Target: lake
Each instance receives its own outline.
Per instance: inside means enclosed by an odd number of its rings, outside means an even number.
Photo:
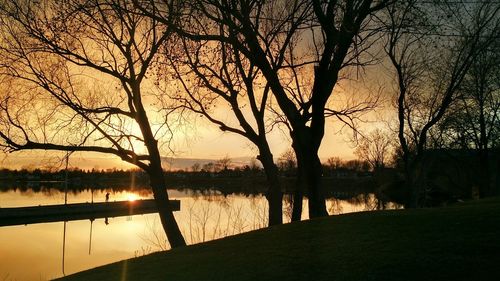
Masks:
[[[0,227],[0,281],[17,280],[48,280],[109,263],[162,250],[170,249],[157,214],[147,214],[112,218],[63,222],[34,224],[28,225]],[[170,198],[181,200],[181,210],[174,213],[187,243],[192,244],[237,234],[261,228],[267,226],[267,202],[262,194],[252,195],[238,194],[224,195],[215,190],[196,191],[189,189],[168,190]],[[65,194],[56,188],[16,188],[0,191],[0,208],[60,204],[64,204]],[[403,208],[398,204],[380,201],[372,194],[362,194],[353,196],[346,194],[338,194],[345,199],[327,198],[327,207],[331,215],[370,210]],[[129,191],[114,188],[96,190],[72,191],[67,194],[67,203],[96,202],[105,202],[106,193],[110,193],[110,201],[150,199],[152,195],[148,189],[136,189]],[[284,201],[284,221],[289,223],[291,211],[286,195]],[[307,219],[307,199],[304,199],[303,219]]]

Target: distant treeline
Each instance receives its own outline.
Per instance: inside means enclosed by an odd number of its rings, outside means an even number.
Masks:
[[[120,169],[95,169],[87,170],[75,168],[71,168],[67,170],[52,170],[36,169],[32,170],[24,169],[16,170],[0,169],[0,189],[6,190],[13,189],[32,189],[36,191],[50,188],[63,190],[67,179],[68,189],[74,191],[89,189],[100,189],[129,190],[133,188],[149,188],[149,178],[145,172],[135,169],[124,170]],[[220,165],[202,165],[198,170],[196,166],[185,170],[164,171],[168,188],[183,189],[183,188],[194,189],[201,191],[211,189],[220,191],[224,194],[236,193],[255,194],[261,194],[267,192],[267,185],[264,170],[257,165],[234,166],[228,165],[222,168],[216,168]],[[367,164],[360,160],[343,161],[331,158],[324,166],[324,184],[326,193],[335,192],[345,194],[370,192],[374,191],[376,186],[372,178],[373,172],[369,171]],[[283,182],[283,192],[292,192],[295,185],[296,165],[293,160],[286,163],[280,161],[279,169]]]
[[[52,182],[67,181],[71,183],[80,182],[104,182],[115,181],[122,182],[131,181],[147,183],[148,179],[147,175],[144,171],[137,169],[85,169],[73,168],[57,170],[33,169],[9,169],[5,168],[0,170],[0,181],[8,181],[31,182],[37,181]],[[166,178],[211,178],[252,177],[265,176],[264,170],[259,166],[254,164],[242,166],[219,165],[215,162],[206,164],[202,166],[197,164],[190,168],[173,171],[164,171]],[[371,176],[370,166],[366,161],[358,160],[343,161],[338,158],[330,158],[323,166],[324,176],[328,177],[343,178],[348,178],[367,177]],[[295,161],[290,159],[285,161],[279,161],[278,166],[281,176],[286,177],[296,177],[297,167]]]

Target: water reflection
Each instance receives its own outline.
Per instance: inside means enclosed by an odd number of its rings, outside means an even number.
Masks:
[[[46,280],[105,264],[170,248],[168,244],[157,214],[89,220],[4,227],[0,228],[0,251],[2,258],[0,265],[0,280]],[[217,191],[196,191],[186,189],[182,190],[169,190],[170,199],[181,199],[181,210],[174,213],[186,240],[190,244],[216,239],[261,228],[267,225],[268,207],[264,195],[247,195],[239,194],[225,195]],[[28,189],[22,190],[18,189],[0,192],[0,207],[60,204],[64,203],[64,192],[49,188],[41,188],[39,192]],[[339,199],[331,198],[327,200],[329,214],[335,214],[380,209],[400,208],[400,206],[377,199],[373,194],[361,195]],[[72,192],[68,194],[68,203],[87,202],[104,202],[108,192],[110,201],[149,199],[153,196],[145,189],[131,191],[101,190],[89,189],[81,192]],[[291,209],[284,198],[284,222],[290,221]],[[307,218],[307,199],[304,199],[303,219]]]
[[[267,226],[267,202],[263,195],[253,196],[255,195],[246,196],[240,195],[224,196],[216,193],[201,195],[193,192],[192,195],[182,201],[181,206],[181,211],[175,214],[181,225],[181,230],[190,244],[197,243],[220,238],[245,232],[261,228]]]
[[[376,196],[372,193],[368,194],[359,194],[354,196],[350,198],[344,199],[331,198],[326,200],[327,204],[328,211],[330,215],[335,215],[354,212],[369,211],[381,210],[398,209],[402,209],[403,205],[381,199]]]

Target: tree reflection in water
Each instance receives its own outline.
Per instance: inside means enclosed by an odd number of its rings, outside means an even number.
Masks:
[[[367,194],[360,194],[349,197],[342,199],[334,198],[334,197],[327,199],[328,211],[330,215],[337,215],[345,213],[364,211],[389,210],[387,209],[399,209],[403,208],[403,205],[392,202],[386,200],[381,196],[379,197],[372,193]]]
[[[189,244],[194,244],[238,234],[266,227],[268,223],[268,205],[263,195],[246,195],[240,194],[224,195],[217,191],[206,191],[200,192],[190,192],[189,197],[182,198],[181,211],[176,213],[182,232]],[[377,198],[374,194],[340,194],[341,199],[332,197],[327,200],[329,215],[335,215],[353,212],[392,209],[399,209],[403,206]],[[141,237],[150,247],[141,249],[135,254],[144,254],[155,251],[166,250],[170,248],[157,219],[147,221],[145,230]],[[285,193],[283,208],[283,222],[290,222],[292,210],[290,202],[292,196]],[[307,199],[304,199],[304,206],[307,206]],[[307,215],[307,209],[302,212]],[[306,215],[302,218],[307,219]]]
[[[93,223],[88,220],[70,222],[68,242],[71,246],[66,253],[65,273],[71,273],[124,259],[170,248],[156,214],[110,218],[108,226],[103,219],[98,219]],[[193,244],[237,234],[265,227],[268,223],[267,218],[268,208],[267,201],[262,194],[223,193],[219,190],[195,190],[186,188],[182,190],[168,190],[172,198],[181,200],[181,210],[174,213],[189,244]],[[0,251],[5,258],[0,265],[0,272],[8,272],[11,280],[24,276],[23,280],[33,280],[42,275],[52,277],[61,276],[61,250],[63,223],[60,223],[35,224],[24,227],[12,227],[0,228],[0,238],[11,243],[0,243]],[[13,207],[62,204],[64,200],[64,195],[61,190],[42,187],[37,190],[17,188],[0,192],[0,201],[3,207]],[[357,195],[353,193],[335,191],[330,194],[327,203],[331,215],[351,212],[402,207],[377,198],[373,195]],[[129,199],[132,193],[140,199],[148,199],[152,196],[147,190],[135,189],[92,188],[87,190],[68,193],[68,202],[75,203],[90,202],[94,196],[94,202],[105,202],[105,193],[110,192],[112,200],[122,201]],[[291,215],[290,196],[284,196],[283,220],[289,223]],[[35,255],[40,256],[40,263],[29,271],[22,267],[23,262]],[[304,201],[303,219],[307,219],[307,197]],[[90,256],[88,247],[92,247]],[[34,234],[38,239],[32,239]],[[59,238],[54,241],[53,236]]]
[[[213,192],[209,193],[205,192],[203,194],[197,193],[191,194],[189,198],[183,198],[181,210],[175,215],[180,223],[181,230],[186,238],[188,244],[194,244],[238,234],[249,231],[262,228],[268,226],[268,207],[267,202],[263,196],[259,195],[252,195],[245,197],[240,195],[236,196],[226,196]],[[152,248],[148,249],[142,249],[135,254],[160,250],[165,250],[170,248],[165,236],[156,217],[152,221],[148,219],[145,230],[141,237]]]

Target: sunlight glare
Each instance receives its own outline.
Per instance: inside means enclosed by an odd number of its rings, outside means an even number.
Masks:
[[[133,202],[134,201],[138,200],[138,196],[136,194],[130,193],[128,194],[127,195],[127,201]]]

